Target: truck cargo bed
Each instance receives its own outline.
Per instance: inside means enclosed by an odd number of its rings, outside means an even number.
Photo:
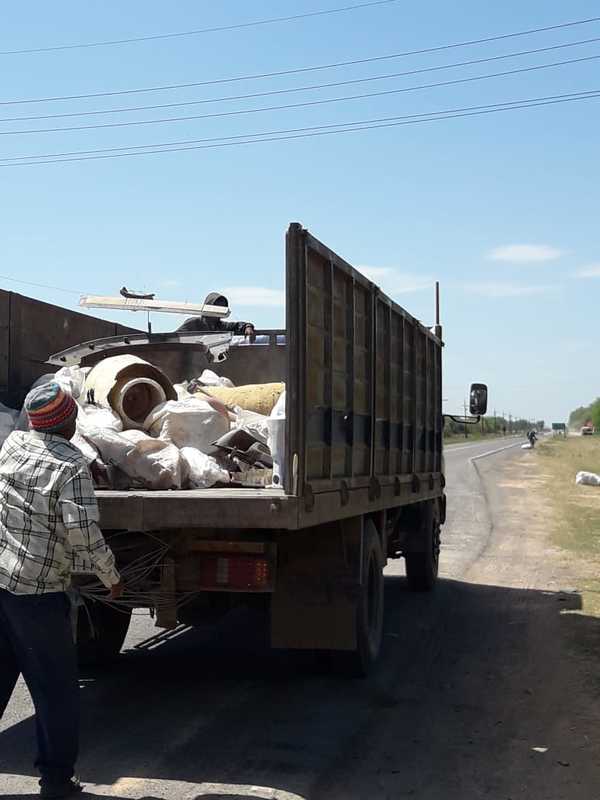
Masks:
[[[131,491],[100,490],[96,492],[101,514],[100,525],[105,530],[129,530],[133,531],[190,528],[203,528],[296,530],[361,515],[432,499],[439,496],[443,488],[442,475],[426,474],[397,477],[393,482],[378,486],[376,494],[371,486],[355,486],[346,493],[335,489],[317,494],[310,499],[286,494],[282,488],[225,488],[194,490],[164,491],[137,490]]]

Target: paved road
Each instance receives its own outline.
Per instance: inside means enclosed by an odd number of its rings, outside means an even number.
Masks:
[[[369,681],[348,681],[318,674],[309,655],[268,652],[265,633],[242,616],[221,627],[217,634],[201,631],[189,632],[148,652],[129,650],[111,670],[82,679],[84,717],[81,770],[92,794],[141,800],[239,800],[250,797],[277,800],[380,800],[402,798],[421,800],[517,800],[585,800],[593,796],[585,765],[578,770],[575,783],[561,795],[567,769],[553,758],[544,762],[533,746],[548,747],[563,740],[563,764],[576,757],[564,751],[569,729],[553,730],[552,705],[571,687],[555,684],[548,660],[560,656],[543,648],[541,642],[556,641],[557,599],[564,600],[561,610],[577,605],[570,595],[538,590],[529,568],[518,571],[523,532],[502,524],[510,490],[501,488],[504,467],[523,456],[519,441],[458,445],[446,451],[450,514],[444,533],[442,580],[433,594],[417,595],[407,592],[401,561],[387,569],[385,647],[380,667]],[[0,727],[0,796],[29,797],[36,790],[30,763],[33,735],[30,703],[21,687]],[[137,617],[128,638],[128,647],[154,632],[147,617]]]

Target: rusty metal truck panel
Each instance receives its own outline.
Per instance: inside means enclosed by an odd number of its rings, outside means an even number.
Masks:
[[[287,263],[288,415],[287,424],[288,462],[293,465],[286,482],[286,491],[304,499],[301,507],[309,514],[318,494],[338,492],[341,506],[349,504],[352,493],[366,488],[368,499],[364,513],[385,488],[410,484],[412,497],[424,500],[426,491],[440,486],[442,449],[441,379],[441,340],[380,291],[378,287],[299,225],[292,224],[287,234]]]

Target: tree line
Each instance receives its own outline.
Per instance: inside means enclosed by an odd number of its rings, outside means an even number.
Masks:
[[[591,422],[596,429],[600,429],[600,398],[598,398],[587,406],[581,406],[572,411],[569,418],[569,427],[575,429],[579,429],[587,423]]]
[[[467,436],[472,434],[483,435],[505,435],[525,433],[534,428],[541,432],[545,426],[545,420],[539,420],[532,424],[531,420],[520,418],[507,418],[500,416],[485,416],[480,422],[475,425],[469,425],[447,418],[445,419],[444,434],[446,438],[460,435],[465,436],[465,428]]]

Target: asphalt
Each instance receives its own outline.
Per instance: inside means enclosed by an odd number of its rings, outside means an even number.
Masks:
[[[272,800],[376,800],[403,798],[422,800],[517,800],[592,800],[600,775],[588,761],[566,776],[573,758],[587,759],[587,754],[564,753],[570,720],[555,730],[552,709],[562,708],[565,691],[580,691],[554,673],[549,662],[562,656],[552,643],[557,641],[558,609],[577,608],[577,597],[557,587],[549,592],[537,570],[518,563],[523,533],[514,522],[503,524],[512,497],[502,472],[523,456],[522,439],[456,445],[447,449],[448,521],[443,532],[442,575],[433,594],[410,594],[400,561],[386,569],[386,615],[384,647],[380,666],[369,680],[357,681],[322,673],[311,654],[268,651],[264,626],[242,614],[214,630],[187,631],[150,649],[135,647],[156,633],[148,616],[136,616],[126,643],[126,650],[114,667],[82,677],[83,726],[80,771],[91,796],[173,800],[264,798]],[[35,797],[36,783],[32,766],[34,728],[28,695],[20,685],[0,726],[0,797]],[[562,754],[543,761],[543,754],[562,743]]]

